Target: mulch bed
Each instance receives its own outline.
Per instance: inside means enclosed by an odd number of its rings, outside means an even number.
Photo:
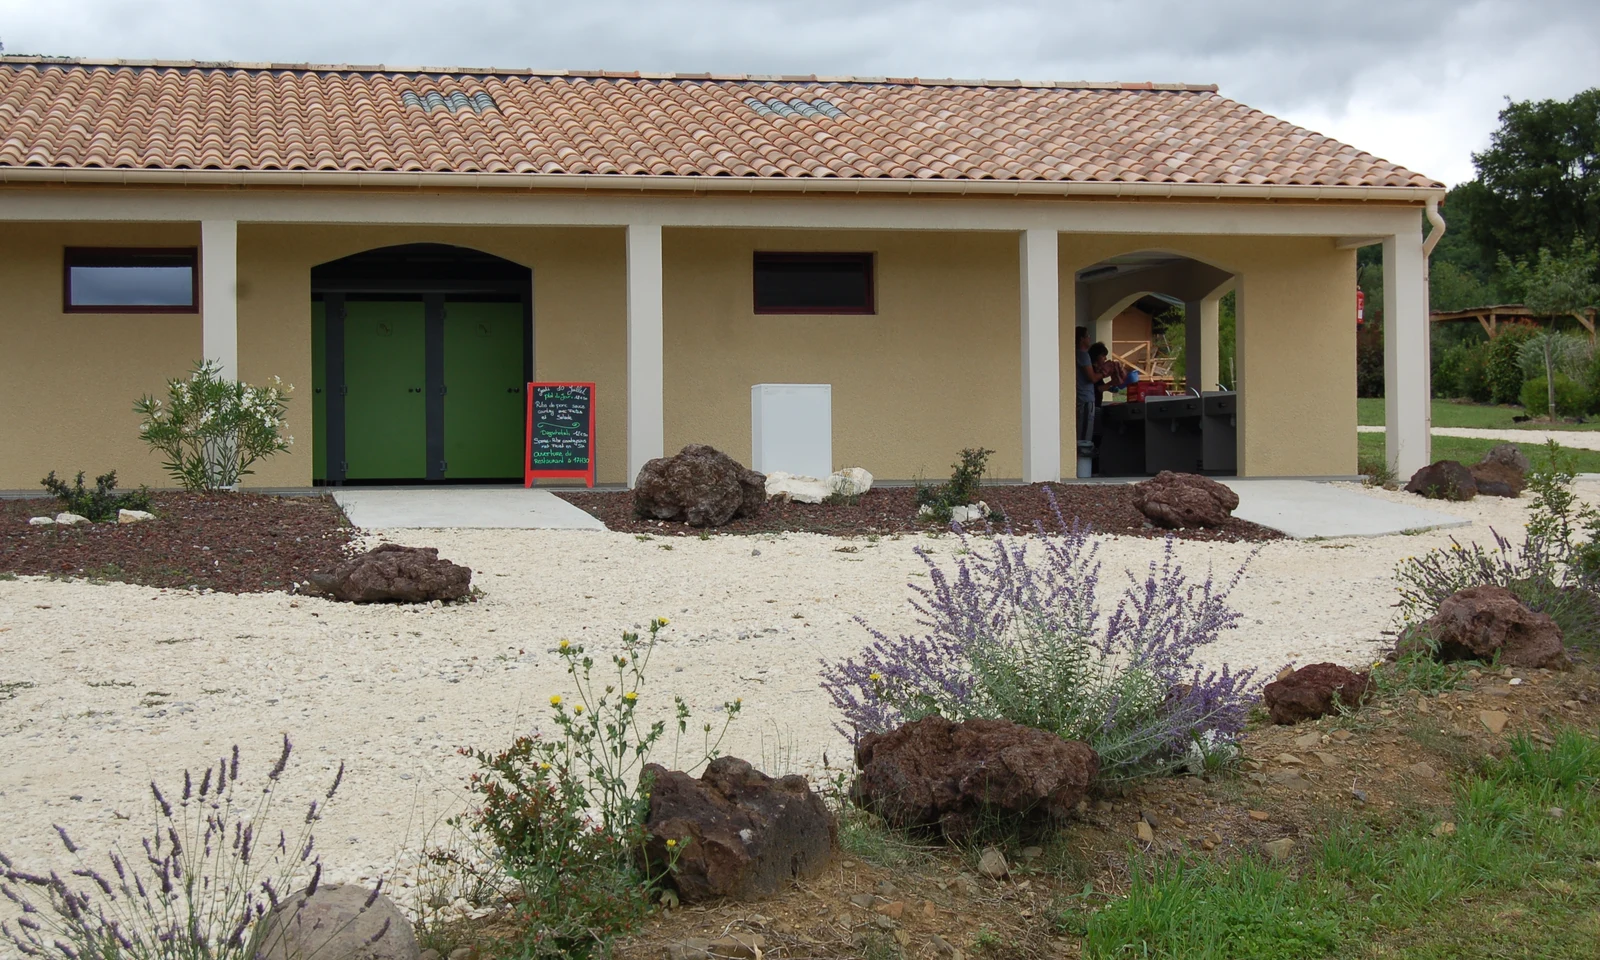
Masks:
[[[772,499],[758,517],[739,519],[717,528],[696,528],[680,522],[643,519],[633,516],[631,492],[557,492],[560,496],[602,521],[611,530],[669,536],[803,532],[842,536],[922,532],[939,526],[918,516],[913,487],[884,487],[872,489],[853,504],[804,504]],[[984,486],[980,497],[993,508],[1002,512],[1017,533],[1033,532],[1040,523],[1048,534],[1059,529],[1045,491],[1052,491],[1065,521],[1087,523],[1095,533],[1158,538],[1170,534],[1183,539],[1215,541],[1268,541],[1284,537],[1279,531],[1234,518],[1221,528],[1170,530],[1154,527],[1134,505],[1132,484],[1059,484],[1041,483],[1029,485]]]
[[[208,589],[236,594],[287,589],[315,570],[325,570],[349,555],[354,530],[331,497],[280,497],[240,493],[218,494],[156,493],[151,506],[157,520],[131,524],[108,523],[29,527],[29,517],[57,514],[62,509],[55,499],[0,500],[0,573],[115,580],[157,587]]]

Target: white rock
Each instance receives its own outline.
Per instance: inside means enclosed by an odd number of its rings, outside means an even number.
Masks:
[[[35,526],[56,525],[56,519],[46,516],[37,516],[29,519],[29,525]]]
[[[155,519],[154,515],[146,511],[138,510],[120,509],[118,515],[118,524],[136,523]]]
[[[952,507],[951,516],[952,522],[961,523],[970,523],[982,520],[990,515],[990,509],[984,501],[980,501],[975,504]]]
[[[55,523],[63,525],[75,525],[83,523],[89,523],[88,518],[69,512],[61,512],[56,515],[55,519]]]
[[[818,478],[794,475],[783,471],[776,471],[767,475],[765,488],[768,498],[782,495],[795,502],[813,504],[822,502],[831,492],[828,482]]]
[[[862,467],[850,467],[834,472],[828,479],[830,490],[846,496],[858,496],[867,492],[871,489],[873,481],[873,475]]]

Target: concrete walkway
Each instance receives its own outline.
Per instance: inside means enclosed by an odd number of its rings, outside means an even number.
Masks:
[[[1223,479],[1223,483],[1238,493],[1240,503],[1233,516],[1279,530],[1295,539],[1350,537],[1375,537],[1425,530],[1470,525],[1470,520],[1437,511],[1392,502],[1328,483],[1300,480]]]
[[[1431,430],[1433,436],[1464,438],[1489,439],[1497,441],[1540,445],[1552,438],[1564,447],[1593,450],[1600,450],[1600,431],[1517,429],[1513,430],[1468,428],[1446,428],[1436,427]],[[1383,433],[1386,428],[1382,426],[1363,426],[1356,427],[1359,433]]]
[[[403,487],[337,488],[332,494],[353,524],[364,529],[431,528],[456,529],[492,528],[521,529],[604,530],[602,522],[545,489],[498,486],[494,487]]]

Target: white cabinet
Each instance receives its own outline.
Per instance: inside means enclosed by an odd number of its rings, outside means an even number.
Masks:
[[[833,471],[831,437],[831,384],[755,384],[751,393],[752,429],[752,469],[764,473],[782,471],[797,475],[825,478]]]

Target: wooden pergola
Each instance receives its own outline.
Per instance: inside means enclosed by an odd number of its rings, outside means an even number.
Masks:
[[[1456,311],[1433,311],[1430,320],[1435,323],[1475,320],[1480,323],[1490,339],[1494,339],[1498,334],[1501,321],[1523,324],[1531,324],[1550,317],[1537,316],[1524,305],[1516,304],[1501,304]],[[1571,314],[1587,331],[1592,342],[1596,339],[1596,308],[1589,308],[1582,312]]]

